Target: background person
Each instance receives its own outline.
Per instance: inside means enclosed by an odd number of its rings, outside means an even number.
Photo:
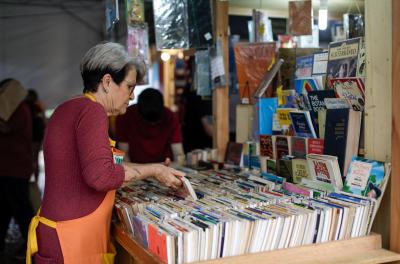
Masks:
[[[126,156],[127,160],[137,163],[162,162],[167,158],[177,160],[178,155],[182,155],[183,153],[181,130],[178,120],[174,113],[164,106],[163,97],[160,91],[152,88],[148,88],[139,95],[138,103],[129,107],[124,115],[118,116],[116,128],[116,138],[119,144],[119,148],[126,152]]]
[[[29,196],[29,179],[33,171],[32,138],[32,127],[30,110],[24,100],[26,96],[27,92],[18,81],[11,79],[6,79],[0,82],[0,199],[2,206],[2,212],[0,218],[0,252],[4,255],[5,243],[5,239],[11,218],[14,217],[19,226],[22,236],[26,241],[27,237],[29,222],[33,215],[33,211]]]

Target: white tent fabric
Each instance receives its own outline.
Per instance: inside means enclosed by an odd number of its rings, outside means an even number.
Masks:
[[[89,48],[104,39],[104,28],[105,14],[103,1],[88,0],[84,1],[67,1],[57,0],[41,1],[15,0],[13,1],[0,1],[0,80],[7,78],[14,78],[20,81],[25,88],[33,88],[38,91],[40,98],[48,108],[52,108],[69,98],[82,92],[82,82],[79,70],[80,59]]]

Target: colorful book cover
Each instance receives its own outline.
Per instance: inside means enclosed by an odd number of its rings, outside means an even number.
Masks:
[[[311,91],[323,90],[324,88],[324,80],[323,76],[317,76],[313,77],[300,79],[295,79],[294,81],[295,89],[298,94],[305,94]]]
[[[275,113],[278,106],[278,98],[274,97],[275,98],[260,98],[258,101],[259,109],[258,107],[259,120],[258,125],[259,123],[259,134],[267,134],[272,135],[273,133],[273,127],[272,129],[273,121],[273,116]]]
[[[289,113],[296,136],[310,138],[315,138],[317,137],[309,111],[299,111],[295,112],[291,112]]]
[[[342,98],[348,100],[349,103],[355,111],[363,111],[365,104],[365,89],[364,82],[362,78],[334,78],[329,80],[331,86],[334,90],[338,98]]]
[[[317,154],[321,155],[324,154],[324,139],[316,138],[308,138],[307,141],[307,154]]]
[[[312,77],[311,76],[312,74],[313,60],[313,55],[308,55],[304,56],[296,57],[296,64],[295,75],[295,79]]]
[[[138,216],[133,216],[134,235],[135,238],[140,244],[146,248],[148,247],[147,237],[146,224],[142,222],[141,218]]]
[[[292,137],[291,138],[291,143],[292,155],[297,158],[304,159],[306,158],[307,152],[307,138],[294,136]]]
[[[295,183],[299,183],[301,182],[303,178],[310,178],[310,175],[307,160],[305,159],[293,159],[292,162],[292,168],[293,182]]]
[[[260,155],[263,156],[271,158],[269,159],[274,159],[276,158],[275,141],[276,136],[268,135],[260,135]]]
[[[148,247],[151,252],[155,255],[159,257],[164,263],[168,263],[167,248],[167,237],[166,233],[158,228],[152,224],[148,224]]]
[[[307,156],[307,160],[309,167],[311,178],[324,182],[330,183],[340,190],[343,186],[342,180],[337,157],[333,156],[325,155],[314,155],[312,154]]]
[[[313,54],[313,59],[312,76],[325,75],[326,75],[327,70],[328,58],[328,53],[327,51],[325,52],[318,52]]]
[[[349,170],[343,187],[343,191],[354,194],[372,198],[378,198],[382,193],[382,186],[385,175],[385,167],[383,162],[357,157],[353,157],[349,167]]]
[[[329,54],[327,70],[327,74],[328,78],[335,78],[356,77],[357,69],[357,63],[359,52],[361,38],[354,38],[342,41],[334,42],[329,43]]]
[[[286,182],[283,183],[283,188],[291,193],[293,193],[298,194],[303,196],[312,198],[313,196],[313,191],[309,189],[300,187],[301,186],[292,183]]]

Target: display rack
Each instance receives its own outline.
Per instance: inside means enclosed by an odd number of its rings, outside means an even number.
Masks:
[[[377,224],[375,230],[381,234],[374,233],[364,237],[310,245],[292,248],[225,258],[202,262],[201,263],[339,263],[386,263],[393,262],[400,263],[400,255],[382,248],[382,234],[386,242],[390,233],[390,250],[400,252],[400,205],[400,196],[398,192],[398,187],[400,182],[399,143],[400,106],[398,99],[400,92],[399,86],[400,52],[400,1],[396,0],[377,1],[373,0],[365,0],[365,7],[367,19],[366,28],[366,43],[380,43],[376,45],[367,45],[367,64],[368,80],[366,84],[366,95],[368,99],[366,103],[366,153],[367,157],[379,160],[392,161],[391,186],[387,188],[392,192],[387,194],[387,198],[382,201],[381,209],[376,219]],[[161,263],[158,259],[124,232],[120,226],[114,225],[112,232],[113,236],[119,247],[119,257],[126,257],[119,263],[144,263],[148,264]],[[214,113],[216,142],[214,144],[219,150],[223,150],[228,137],[226,128],[227,106],[229,99],[224,88],[216,89],[214,96],[214,106],[219,106]],[[218,16],[216,20],[216,35],[225,45],[227,38],[228,1],[216,1]]]

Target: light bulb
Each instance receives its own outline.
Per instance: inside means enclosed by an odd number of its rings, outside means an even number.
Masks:
[[[169,60],[171,56],[170,55],[168,52],[162,52],[161,55],[161,59],[165,62]]]

